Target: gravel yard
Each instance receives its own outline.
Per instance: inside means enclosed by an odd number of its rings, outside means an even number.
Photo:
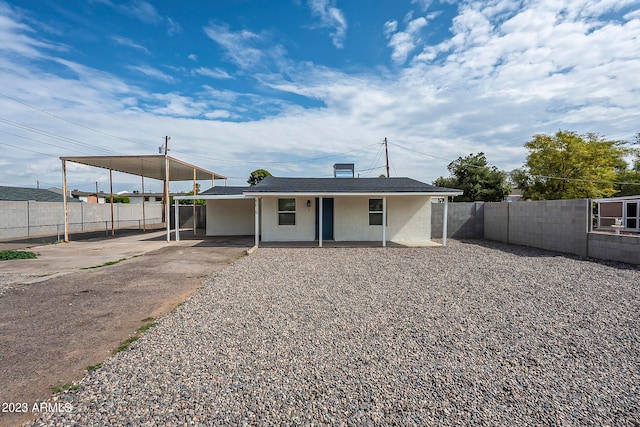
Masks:
[[[263,425],[311,424],[350,425],[392,424],[413,425],[640,425],[640,268],[622,264],[594,262],[543,251],[480,241],[453,242],[446,248],[263,248],[228,267],[124,352],[108,360],[99,370],[87,374],[78,391],[58,396],[58,402],[70,403],[71,413],[45,414],[35,425]]]

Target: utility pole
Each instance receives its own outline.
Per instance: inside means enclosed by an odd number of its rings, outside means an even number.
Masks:
[[[386,160],[386,177],[389,178],[390,176],[389,160],[388,149],[388,142],[386,136],[384,139],[385,148]]]

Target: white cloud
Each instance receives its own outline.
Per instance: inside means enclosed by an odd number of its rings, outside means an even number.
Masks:
[[[210,77],[216,79],[231,79],[232,77],[225,71],[219,68],[213,69],[208,68],[204,67],[201,67],[193,70],[192,71],[193,74],[205,76]]]
[[[320,19],[319,25],[323,28],[330,28],[332,31],[330,35],[333,43],[335,47],[340,49],[344,47],[344,43],[346,38],[346,33],[348,26],[348,24],[343,12],[339,9],[335,7],[335,0],[309,0],[309,5],[314,16]]]
[[[111,38],[113,42],[119,45],[132,48],[140,51],[148,55],[151,55],[151,52],[145,47],[127,38],[118,36],[114,36]]]
[[[235,63],[242,68],[248,68],[256,65],[263,59],[263,51],[253,46],[262,41],[262,36],[247,30],[243,30],[235,32],[231,31],[228,26],[224,25],[211,24],[203,29],[208,37],[220,45],[225,50],[228,57]]]
[[[405,63],[409,54],[415,50],[420,40],[420,32],[427,24],[427,20],[423,17],[419,17],[408,22],[405,31],[397,32],[398,25],[397,21],[389,21],[384,24],[384,33],[389,40],[388,45],[392,50],[391,58],[395,64],[400,65]]]
[[[148,2],[143,0],[137,0],[124,4],[116,6],[121,12],[137,19],[143,22],[153,24],[157,24],[162,22],[162,18],[154,6]]]
[[[595,131],[612,138],[632,138],[640,122],[640,43],[640,17],[632,12],[609,20],[610,11],[622,10],[608,0],[599,3],[586,1],[534,2],[523,7],[513,0],[489,1],[463,3],[451,28],[452,36],[438,45],[427,46],[419,35],[425,28],[419,17],[400,24],[391,20],[384,25],[390,39],[400,32],[415,35],[393,46],[403,64],[381,75],[374,70],[359,74],[287,60],[282,49],[269,50],[267,36],[249,31],[230,31],[228,27],[209,25],[205,31],[239,67],[257,67],[268,59],[279,58],[287,67],[287,74],[265,70],[252,74],[259,84],[318,100],[323,107],[306,109],[262,94],[236,92],[205,86],[197,93],[186,94],[176,87],[167,93],[150,93],[115,76],[72,61],[52,57],[47,42],[16,18],[8,17],[0,29],[5,44],[0,41],[0,80],[8,95],[84,125],[117,135],[126,141],[96,133],[0,97],[2,117],[84,142],[95,148],[78,147],[53,139],[60,149],[32,144],[27,148],[50,153],[51,158],[3,146],[0,184],[20,185],[40,181],[59,183],[60,155],[69,154],[72,148],[100,155],[99,147],[128,154],[155,153],[165,133],[171,136],[173,155],[231,177],[230,184],[243,184],[251,170],[264,166],[276,175],[330,176],[333,161],[355,161],[357,170],[372,167],[379,143],[386,135],[390,142],[448,160],[436,159],[390,145],[390,158],[398,173],[428,182],[447,173],[446,164],[457,157],[484,150],[491,163],[506,171],[521,165],[527,152],[522,145],[537,132],[551,133],[563,128],[582,132]],[[76,171],[69,179],[78,187],[102,178],[100,171]],[[174,83],[165,64],[154,68],[140,66],[135,71]],[[344,156],[313,162],[294,162],[295,158],[314,158],[348,151],[371,146]],[[198,73],[225,76],[222,69],[200,67]],[[0,130],[15,132],[14,126],[0,123]],[[246,119],[258,110],[262,114],[258,120]],[[37,172],[30,172],[24,165],[37,165]],[[36,139],[41,137],[24,130],[17,130]],[[123,177],[121,182],[136,182],[137,178]],[[15,52],[25,52],[16,63]],[[57,76],[53,70],[65,67]],[[422,53],[407,61],[416,52]]]
[[[138,66],[128,66],[129,69],[136,71],[154,79],[162,81],[166,83],[174,83],[176,82],[175,78],[155,68],[149,66],[143,65]]]
[[[188,59],[193,60],[191,61],[196,61],[198,60],[198,56],[195,54],[190,54],[189,56],[188,54]]]
[[[173,35],[178,34],[183,32],[183,29],[180,24],[174,21],[173,19],[168,17],[167,19],[166,17],[167,31],[168,35]]]

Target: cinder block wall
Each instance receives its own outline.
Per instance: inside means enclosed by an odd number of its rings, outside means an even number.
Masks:
[[[63,202],[9,201],[0,201],[0,239],[6,239],[48,236],[55,236],[64,232],[64,215]],[[69,226],[69,233],[89,231],[100,231],[111,228],[111,208],[109,204],[94,204],[73,202],[68,204]],[[116,228],[135,227],[142,223],[142,204],[114,204],[114,218]],[[162,222],[162,206],[157,204],[149,204],[144,206],[148,225]]]
[[[468,239],[483,238],[485,225],[484,214],[484,202],[456,202],[448,204],[447,237],[459,239]],[[431,215],[431,238],[442,238],[443,219],[444,203],[433,203]]]
[[[588,233],[588,256],[601,259],[608,260],[618,261],[636,264],[640,264],[640,236],[630,236],[610,234]]]
[[[587,256],[587,236],[590,218],[589,211],[589,201],[585,199],[570,200],[534,201],[511,203],[504,202],[485,204],[485,238],[513,244],[517,244],[583,256]]]
[[[512,203],[504,203],[485,203],[484,208],[484,238],[505,243],[509,243],[509,207]]]

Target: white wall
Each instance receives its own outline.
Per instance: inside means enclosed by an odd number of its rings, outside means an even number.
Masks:
[[[424,196],[388,196],[387,201],[387,231],[386,235],[387,241],[414,243],[426,242],[430,240],[431,228],[431,208],[430,197]],[[335,197],[334,202],[334,236],[336,241],[373,241],[382,240],[382,225],[373,226],[369,225],[369,197]]]
[[[422,243],[430,240],[431,228],[431,208],[430,197],[424,196],[389,196],[387,200],[388,219],[387,232],[387,241],[414,243]],[[262,241],[315,241],[315,197],[296,197],[296,226],[278,226],[277,197],[263,197],[262,202]],[[382,241],[382,226],[369,226],[369,197],[334,197],[334,237],[336,241]],[[307,199],[311,201],[311,207],[306,206]]]
[[[262,214],[262,241],[314,241],[315,237],[315,197],[296,197],[296,225],[290,226],[278,226],[277,197],[263,197],[261,206]],[[307,208],[307,200],[311,201],[311,206]]]
[[[249,235],[254,235],[255,226],[254,205],[255,199],[251,198],[249,199],[217,200],[207,200],[206,207],[206,236],[212,236]]]

